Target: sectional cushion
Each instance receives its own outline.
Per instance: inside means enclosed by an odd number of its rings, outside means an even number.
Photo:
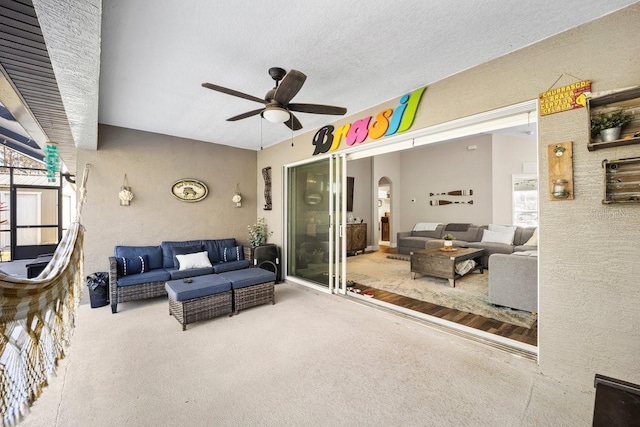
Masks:
[[[498,231],[493,231],[489,229],[484,230],[481,242],[486,243],[500,243],[510,245],[512,245],[515,233],[515,231],[506,231],[502,232]]]
[[[221,261],[220,256],[220,247],[231,247],[236,246],[236,242],[235,238],[226,238],[224,239],[217,239],[201,240],[200,242],[208,252],[210,261],[214,265]]]
[[[132,258],[144,255],[148,257],[149,270],[158,269],[163,267],[163,251],[161,246],[123,246],[119,245],[114,247],[114,258]]]
[[[231,282],[232,290],[269,282],[275,282],[276,276],[274,272],[259,268],[250,268],[222,273],[220,276]]]
[[[220,249],[219,257],[221,262],[239,261],[244,259],[244,254],[243,245],[236,246],[222,247]]]
[[[200,252],[181,255],[175,255],[179,263],[179,270],[185,270],[197,268],[201,268],[212,267],[206,251]]]
[[[213,265],[214,273],[220,273],[237,270],[248,268],[251,266],[249,260],[242,260],[238,261],[221,262]]]
[[[175,268],[174,259],[174,249],[178,247],[189,247],[193,246],[202,245],[202,242],[199,240],[192,240],[188,241],[165,241],[161,243],[162,257],[163,262],[162,267],[169,269]]]
[[[179,246],[173,247],[174,261],[174,268],[180,268],[178,258],[177,260],[176,255],[182,255],[195,253],[204,251],[203,245],[199,244],[198,245],[188,246]]]
[[[120,287],[143,284],[153,282],[160,282],[170,280],[170,273],[163,269],[156,269],[148,272],[133,275],[125,276],[118,278],[117,282],[117,286]]]
[[[166,283],[165,288],[169,296],[176,301],[183,301],[196,298],[227,292],[231,290],[231,285],[229,281],[220,276],[214,275],[207,275],[193,278],[190,283],[182,280],[173,280]]]
[[[517,226],[509,226],[503,225],[489,224],[488,228],[490,231],[499,232],[515,232],[517,228]]]
[[[204,268],[196,268],[184,270],[174,269],[167,269],[170,275],[171,279],[179,279],[195,277],[205,275],[213,274],[214,272],[213,267],[206,267]]]
[[[448,224],[442,231],[442,235],[449,234],[449,233],[454,235],[456,240],[467,242],[473,242],[479,240],[478,235],[479,228],[475,225],[465,224]],[[467,226],[465,230],[463,226]]]
[[[116,257],[117,273],[118,277],[148,272],[150,270],[149,265],[149,259],[147,254],[129,258],[125,257]]]

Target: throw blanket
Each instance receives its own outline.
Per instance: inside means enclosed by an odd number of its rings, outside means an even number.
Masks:
[[[48,376],[54,372],[58,361],[64,357],[64,345],[68,343],[69,337],[75,323],[75,313],[81,289],[82,277],[84,228],[79,221],[84,195],[86,180],[88,172],[87,167],[79,193],[78,219],[70,225],[64,237],[58,244],[51,261],[43,271],[34,279],[13,278],[0,273],[0,407],[2,414],[2,426],[14,426],[32,403],[38,398],[46,385]]]
[[[467,223],[450,223],[446,225],[445,231],[457,231],[464,232],[468,231],[469,228],[471,224]]]
[[[439,223],[428,223],[424,222],[426,223],[416,223],[413,229],[413,231],[435,231]]]

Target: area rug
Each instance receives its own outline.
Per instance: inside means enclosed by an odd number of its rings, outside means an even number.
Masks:
[[[375,252],[347,258],[347,279],[356,283],[446,307],[479,315],[515,325],[531,328],[534,324],[538,316],[529,312],[503,307],[494,306],[488,302],[488,271],[471,273],[457,280],[454,288],[450,287],[447,279],[442,279],[421,275],[416,275],[416,279],[411,279],[409,255],[388,255],[383,253]],[[393,256],[398,259],[389,258]]]

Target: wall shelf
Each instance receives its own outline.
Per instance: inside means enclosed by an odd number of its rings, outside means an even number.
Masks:
[[[640,203],[640,157],[608,161],[604,160],[602,164],[604,171],[604,197],[602,201],[603,204],[622,203]]]
[[[640,137],[635,137],[632,135],[640,130],[640,87],[634,88],[609,94],[594,98],[588,100],[589,114],[590,118],[601,112],[609,112],[614,110],[623,109],[632,114],[634,117],[633,121],[623,128],[623,138],[614,141],[604,142],[598,140],[590,139],[587,147],[589,151],[607,148],[631,145],[640,143]],[[591,136],[589,122],[589,136]]]

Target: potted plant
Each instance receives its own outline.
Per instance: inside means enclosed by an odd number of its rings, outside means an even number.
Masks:
[[[267,230],[267,225],[264,218],[259,218],[257,222],[251,226],[247,226],[249,233],[249,241],[252,247],[255,247],[266,244],[267,238],[274,233]]]
[[[444,246],[447,247],[452,247],[453,245],[453,241],[455,238],[455,236],[449,233],[442,236],[442,238],[444,241]]]
[[[602,112],[595,115],[591,120],[591,135],[593,139],[599,134],[604,142],[609,142],[619,139],[622,127],[629,123],[633,120],[633,116],[622,109],[607,113]]]

